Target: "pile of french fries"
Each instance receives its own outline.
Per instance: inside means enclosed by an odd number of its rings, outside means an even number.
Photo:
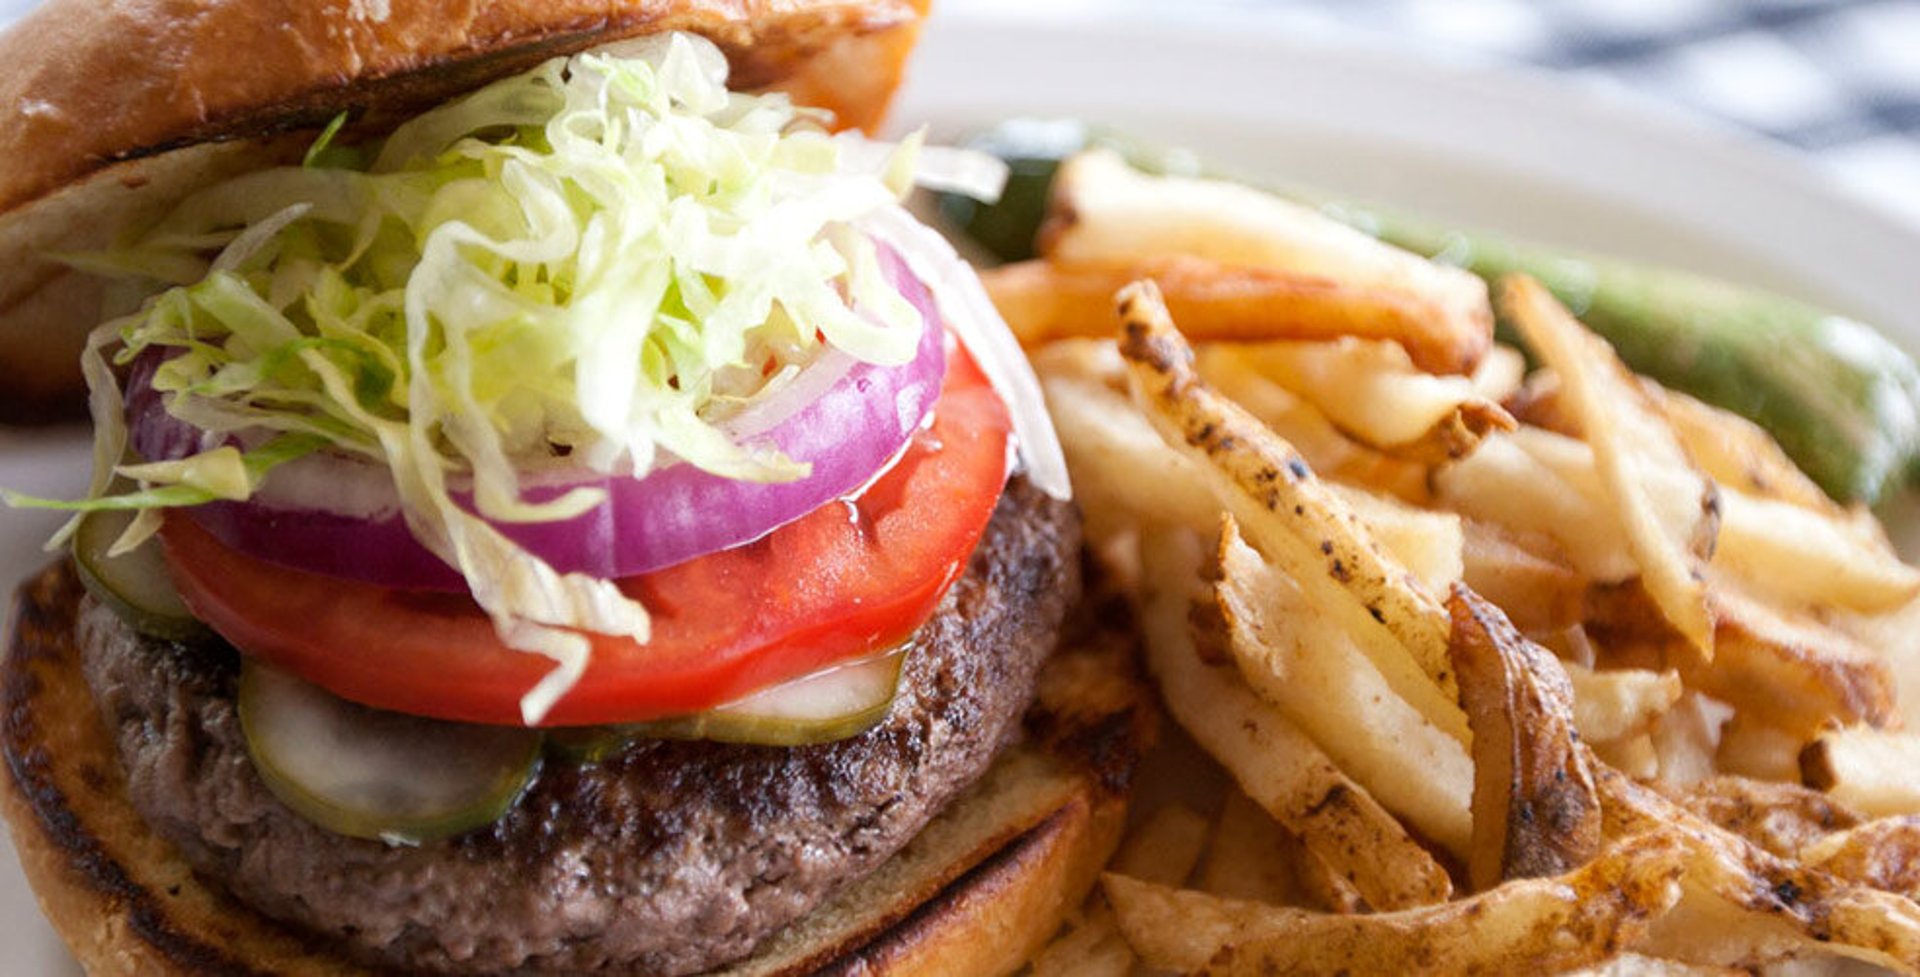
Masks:
[[[987,287],[1034,360],[1065,446],[1095,552],[1133,601],[1145,663],[1174,722],[1228,777],[1143,809],[1099,893],[1031,967],[1034,974],[1533,974],[1920,973],[1920,736],[1900,730],[1920,696],[1920,572],[1901,562],[1872,516],[1831,502],[1753,424],[1636,377],[1541,286],[1521,278],[1489,290],[1469,274],[1391,249],[1307,209],[1233,184],[1141,174],[1096,151],[1062,167],[1037,261],[987,271]],[[1493,340],[1494,307],[1521,334],[1537,368]]]

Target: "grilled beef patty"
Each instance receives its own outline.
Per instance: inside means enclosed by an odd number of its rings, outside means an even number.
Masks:
[[[130,799],[157,832],[179,846],[196,868],[263,913],[337,941],[346,952],[377,967],[434,973],[693,973],[745,956],[763,939],[887,859],[985,768],[1014,733],[1065,613],[1078,596],[1078,524],[1074,511],[1014,478],[967,569],[916,637],[892,711],[877,727],[854,739],[812,747],[772,748],[697,742],[646,741],[598,764],[548,762],[519,805],[492,827],[420,847],[397,847],[335,835],[304,820],[273,797],[251,765],[234,706],[238,655],[223,644],[188,646],[138,636],[110,611],[89,601],[79,621],[84,670],[127,767]]]

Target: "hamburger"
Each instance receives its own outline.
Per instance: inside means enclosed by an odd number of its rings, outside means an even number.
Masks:
[[[68,507],[71,555],[21,588],[3,669],[4,816],[46,915],[91,973],[482,974],[1012,970],[1078,902],[1115,841],[1144,714],[1120,645],[1081,604],[1078,516],[1030,372],[963,262],[899,203],[913,181],[992,192],[979,161],[839,129],[878,122],[925,11],[890,2],[510,4],[232,2],[199,7],[53,0],[0,39],[17,119],[1,133],[0,237],[9,253],[3,332],[13,417],[58,415],[76,392],[62,356],[78,355],[97,435],[93,491]]]

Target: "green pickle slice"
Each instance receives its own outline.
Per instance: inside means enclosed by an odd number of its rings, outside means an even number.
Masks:
[[[542,733],[533,729],[448,722],[383,711],[351,703],[277,669],[248,660],[243,663],[238,696],[239,716],[251,756],[263,779],[281,801],[317,825],[339,834],[400,844],[416,844],[456,835],[494,822],[516,802],[536,776],[542,756]]]
[[[561,757],[578,762],[600,762],[639,739],[695,739],[769,746],[803,746],[843,740],[863,733],[884,719],[896,695],[908,649],[900,648],[883,655],[823,670],[702,713],[633,724],[556,730],[549,733],[549,744]]]
[[[84,513],[73,537],[72,552],[80,578],[90,592],[142,634],[169,640],[188,640],[205,636],[208,632],[204,624],[195,618],[173,585],[158,543],[151,540],[127,553],[109,557],[110,548],[138,514],[131,510],[104,510]]]

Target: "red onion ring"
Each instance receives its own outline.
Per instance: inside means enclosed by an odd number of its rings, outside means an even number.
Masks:
[[[753,483],[725,478],[680,462],[656,469],[640,479],[602,476],[525,488],[529,501],[547,501],[582,485],[602,488],[608,495],[602,504],[571,520],[546,523],[494,523],[505,535],[556,569],[610,579],[637,575],[752,541],[834,499],[850,496],[888,466],[931,412],[945,375],[946,337],[932,295],[891,249],[882,246],[879,260],[885,275],[922,316],[922,337],[913,360],[896,368],[855,361],[828,389],[752,439],[813,466],[808,477],[785,483]],[[361,460],[329,455],[295,461],[269,475],[269,499],[207,503],[187,510],[198,524],[234,550],[284,566],[398,588],[465,591],[464,578],[418,542],[407,527],[385,469]],[[185,457],[225,441],[169,415],[150,382],[159,357],[141,357],[129,378],[127,402],[132,446],[147,460]],[[339,499],[342,486],[369,483],[385,505],[282,506],[268,501],[273,495]],[[472,509],[471,494],[455,492],[459,504]],[[288,486],[288,478],[314,484]]]

